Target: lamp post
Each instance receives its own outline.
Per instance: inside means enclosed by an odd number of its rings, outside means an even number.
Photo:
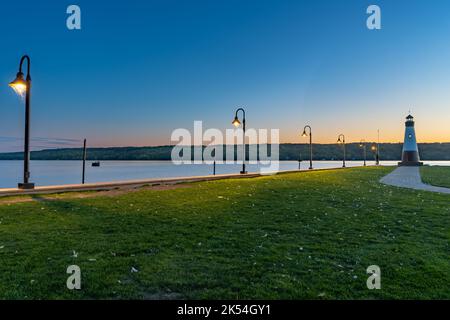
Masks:
[[[380,163],[380,157],[379,153],[380,147],[380,131],[378,128],[377,132],[378,138],[377,145],[376,162],[377,167]]]
[[[371,149],[374,155],[374,157],[376,165],[380,164],[379,163],[378,153],[378,149],[377,144],[373,143],[375,144],[372,144]]]
[[[20,59],[19,71],[16,76],[16,79],[8,85],[18,94],[23,97],[25,94],[25,124],[24,147],[24,158],[23,179],[23,183],[19,183],[18,186],[19,189],[34,189],[34,184],[29,182],[30,174],[29,164],[30,158],[30,150],[29,146],[30,134],[30,107],[31,89],[31,85],[30,66],[31,64],[29,56],[25,55]],[[25,60],[27,60],[27,75],[24,81],[24,75],[22,71],[22,67]]]
[[[243,124],[243,156],[242,171],[239,173],[244,174],[246,174],[245,162],[246,158],[246,150],[245,137],[246,123],[246,119],[245,110],[242,108],[238,108],[235,113],[235,117],[232,123],[236,128],[240,126],[241,123],[238,117],[239,110],[240,111],[241,111],[243,115],[242,126]]]
[[[346,160],[345,137],[343,134],[340,134],[337,141],[338,143],[343,145],[343,168],[347,167],[346,166],[345,160],[346,162]]]
[[[304,128],[302,135],[304,137],[309,136],[310,154],[310,164],[309,169],[312,170],[313,168],[313,160],[312,143],[312,131],[311,126],[307,125]],[[309,130],[309,135],[306,131],[307,127]]]
[[[85,184],[85,167],[87,155],[87,141],[88,140],[84,139],[83,148],[83,152],[82,169],[82,184]]]
[[[366,165],[366,143],[364,139],[360,141],[360,145],[358,145],[362,148],[363,148],[364,164],[365,167]]]

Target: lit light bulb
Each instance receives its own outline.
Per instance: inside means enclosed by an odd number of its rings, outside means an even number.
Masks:
[[[17,74],[16,79],[8,85],[16,92],[16,93],[22,97],[25,95],[27,88],[27,83],[24,79],[23,74],[24,73],[20,72],[18,73]]]
[[[23,97],[25,95],[27,87],[24,83],[12,83],[9,85],[19,96]]]

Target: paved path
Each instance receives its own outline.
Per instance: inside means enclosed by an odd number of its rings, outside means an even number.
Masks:
[[[439,187],[433,186],[423,183],[421,178],[420,173],[419,167],[399,167],[389,174],[384,177],[379,181],[384,184],[393,186],[413,189],[433,192],[444,193],[450,194],[450,188]]]

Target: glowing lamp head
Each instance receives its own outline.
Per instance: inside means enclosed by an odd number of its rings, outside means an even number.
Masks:
[[[337,143],[341,144],[342,142],[341,138],[339,137],[337,141]]]
[[[8,85],[18,94],[18,95],[23,96],[25,95],[27,87],[27,83],[24,79],[24,76],[22,72],[18,72],[20,73],[17,73],[16,79]]]
[[[237,116],[236,116],[232,123],[235,127],[239,127],[241,123],[239,120]]]
[[[306,130],[304,130],[302,134],[302,137],[307,137],[308,136],[306,132]]]
[[[371,145],[371,150],[374,151],[376,151],[377,148],[374,144],[372,147]]]

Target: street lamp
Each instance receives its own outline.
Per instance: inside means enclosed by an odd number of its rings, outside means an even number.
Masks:
[[[25,94],[25,125],[24,148],[24,158],[23,179],[23,183],[19,183],[18,186],[19,189],[34,189],[34,184],[29,182],[30,174],[29,168],[30,154],[29,142],[30,138],[30,107],[31,85],[30,66],[31,64],[29,56],[25,55],[20,59],[19,71],[16,76],[16,79],[8,85],[18,94],[23,97]],[[25,60],[27,60],[27,75],[24,81],[24,75],[22,71],[22,66]]]
[[[364,139],[362,140],[361,140],[359,145],[362,149],[363,147],[364,162],[364,166],[366,166],[366,143]]]
[[[310,126],[308,125],[306,125],[302,134],[303,137],[305,137],[309,136],[310,152],[310,165],[309,169],[311,170],[313,169],[313,165],[312,163],[313,159],[312,146],[312,130]],[[307,127],[309,130],[309,135],[306,131]]]
[[[379,155],[378,148],[377,144],[373,143],[375,144],[372,144],[371,149],[374,154],[375,161],[376,165],[379,165]]]
[[[238,113],[240,110],[243,114],[243,118],[242,122],[243,128],[243,161],[241,174],[245,174],[247,173],[245,168],[246,152],[245,136],[246,124],[245,110],[242,108],[238,108],[235,113],[235,117],[232,123],[236,128],[240,126],[241,124],[241,122],[238,117]]]
[[[338,143],[343,145],[343,168],[347,167],[346,166],[346,162],[345,164],[346,159],[346,155],[345,142],[345,136],[342,134],[340,134],[337,141]]]
[[[380,148],[380,131],[378,128],[377,133],[378,138],[377,142],[377,146],[376,161],[376,162],[377,167],[380,163],[380,156],[379,152]]]

